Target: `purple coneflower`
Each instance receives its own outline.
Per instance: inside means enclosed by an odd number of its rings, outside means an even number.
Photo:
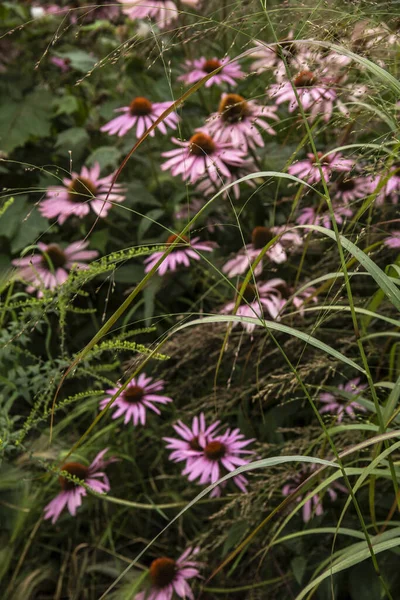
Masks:
[[[272,262],[279,264],[287,260],[286,248],[297,248],[302,245],[302,239],[296,231],[287,231],[287,227],[272,227],[270,228],[260,226],[253,228],[252,237],[252,242],[239,251],[235,257],[227,262],[221,270],[231,278],[246,272],[250,269],[250,265],[254,262],[259,255],[262,249],[278,234],[282,234],[278,239],[267,251],[265,255]],[[262,271],[263,266],[261,260],[254,271],[255,275],[259,275]]]
[[[279,117],[276,115],[277,107],[260,106],[256,101],[248,101],[238,94],[223,94],[220,103],[218,112],[211,115],[207,121],[206,129],[215,140],[225,143],[229,143],[247,152],[248,148],[254,149],[258,146],[263,148],[264,144],[262,136],[256,127],[259,127],[271,135],[277,134],[272,127],[264,120],[266,117],[278,121]]]
[[[176,561],[168,557],[161,557],[153,560],[150,566],[149,573],[151,585],[150,589],[136,594],[134,600],[172,600],[174,593],[181,598],[194,600],[194,595],[187,581],[192,578],[199,577],[199,563],[188,559],[192,555],[198,554],[199,548],[193,549],[189,547]]]
[[[182,421],[178,421],[173,427],[175,431],[181,439],[167,437],[163,438],[167,443],[167,448],[173,451],[169,456],[170,461],[179,462],[185,460],[189,462],[193,460],[193,457],[198,457],[198,452],[204,449],[210,440],[211,436],[220,425],[220,420],[216,421],[208,427],[206,425],[205,416],[202,412],[199,417],[195,416],[193,419],[191,428],[183,423]]]
[[[168,151],[161,154],[169,159],[160,166],[163,171],[170,169],[173,176],[181,175],[183,180],[188,180],[192,183],[194,183],[206,175],[214,182],[218,183],[220,175],[229,178],[231,174],[229,166],[240,167],[244,161],[245,154],[240,150],[233,147],[231,143],[223,143],[215,140],[205,131],[200,130],[187,141],[181,141],[175,138],[171,140],[181,148]]]
[[[372,193],[373,183],[370,177],[363,177],[347,178],[344,174],[338,178],[335,184],[335,193],[334,198],[342,201],[346,203],[352,202],[368,195]]]
[[[306,207],[301,209],[297,218],[296,217],[296,222],[301,225],[310,224],[318,224],[328,229],[332,229],[332,223],[329,211],[325,209],[317,214],[317,210],[313,207]],[[339,225],[343,224],[346,218],[349,218],[354,214],[347,204],[333,203],[333,209],[336,222]]]
[[[198,81],[218,68],[222,67],[219,72],[206,81],[205,87],[209,87],[213,85],[219,85],[225,82],[233,86],[236,86],[236,80],[243,78],[245,75],[241,69],[238,61],[230,61],[229,56],[222,59],[215,58],[209,59],[202,57],[200,59],[186,60],[185,65],[187,72],[177,78],[189,85]]]
[[[279,289],[282,295],[282,302],[281,313],[285,309],[291,304],[296,308],[301,316],[304,317],[304,309],[306,303],[317,303],[318,299],[315,294],[316,288],[311,286],[307,288],[300,292],[297,292],[292,288],[285,283],[279,286]]]
[[[86,261],[90,261],[98,256],[98,252],[93,250],[85,250],[90,242],[87,241],[78,241],[71,244],[64,249],[57,244],[53,243],[48,245],[41,242],[36,243],[41,253],[22,257],[11,262],[18,268],[15,276],[30,284],[25,290],[29,293],[37,292],[38,297],[43,297],[43,289],[53,289],[65,282],[68,277],[68,273],[72,268],[87,269],[88,267]]]
[[[337,94],[333,86],[332,80],[322,77],[318,77],[316,73],[307,69],[300,71],[294,78],[292,83],[288,81],[284,69],[278,70],[278,83],[271,85],[267,92],[270,97],[279,105],[285,102],[289,102],[288,109],[290,113],[294,112],[299,106],[293,87],[294,86],[304,111],[310,111],[310,121],[322,115],[324,121],[328,122],[332,116],[334,103],[337,99]],[[339,110],[342,110],[341,105],[339,105]]]
[[[384,173],[373,178],[371,183],[372,187],[372,191],[375,191],[379,185],[390,173],[390,177],[380,190],[375,200],[377,205],[382,205],[388,198],[393,204],[397,205],[400,197],[400,168],[398,164],[391,167],[391,168],[389,173]]]
[[[132,100],[129,106],[116,109],[114,112],[122,112],[123,114],[115,118],[100,128],[101,132],[106,132],[112,135],[124,136],[131,128],[136,127],[136,137],[140,138],[162,114],[166,110],[171,106],[172,102],[165,102],[153,103],[145,97],[137,97]],[[163,134],[167,133],[166,125],[173,129],[176,129],[179,118],[175,112],[171,112],[167,117],[156,126]],[[154,128],[149,135],[153,137],[156,134]]]
[[[281,296],[280,286],[285,285],[284,279],[274,278],[265,283],[259,283],[256,285],[248,283],[241,298],[241,303],[236,311],[235,315],[242,317],[249,317],[262,319],[264,312],[268,313],[273,319],[278,319],[281,311],[286,302]],[[236,302],[234,301],[226,304],[220,312],[224,314],[233,314]],[[242,326],[248,333],[252,333],[258,323],[242,322]],[[241,285],[237,287],[239,293]],[[234,321],[233,326],[238,324]]]
[[[139,19],[144,19],[147,17],[153,18],[161,30],[166,27],[178,16],[179,12],[175,3],[171,0],[117,0],[123,5],[122,12],[132,20]],[[194,7],[197,5],[199,0],[182,0],[182,3]]]
[[[168,271],[175,271],[179,265],[184,265],[185,267],[189,267],[191,258],[193,260],[199,260],[202,258],[197,251],[204,251],[211,252],[216,246],[215,242],[201,241],[199,237],[195,237],[190,240],[184,236],[181,242],[174,248],[157,269],[159,275],[162,276]],[[152,254],[143,261],[146,265],[145,272],[149,272],[163,255],[164,251],[157,251]],[[167,246],[173,243],[180,236],[172,235],[168,237],[166,244]]]
[[[146,420],[146,409],[150,409],[158,415],[162,415],[156,404],[166,404],[173,401],[170,397],[164,396],[157,393],[163,391],[164,385],[164,380],[159,380],[152,383],[153,379],[142,373],[137,379],[133,378],[128,385],[115,400],[111,407],[116,409],[112,416],[114,420],[124,415],[124,423],[126,426],[131,420],[135,427],[140,423],[145,426]],[[121,387],[116,387],[105,391],[109,396],[100,401],[100,409],[104,409],[109,402],[112,396],[118,392]]]
[[[316,469],[316,465],[307,465],[291,478],[291,482],[285,485],[282,489],[282,494],[285,496],[292,494],[312,473]],[[315,494],[306,501],[302,508],[302,517],[304,522],[306,523],[315,515],[320,517],[323,513],[323,509],[322,500],[319,494]],[[336,481],[334,481],[326,491],[333,502],[337,499],[337,491],[347,493],[347,489],[343,485]],[[304,495],[296,497],[296,502],[299,502],[303,499]]]
[[[353,419],[355,419],[355,410],[366,412],[367,409],[355,401],[347,399],[341,396],[340,393],[324,392],[320,394],[319,400],[325,405],[320,409],[320,413],[336,413],[338,422],[342,421],[344,414],[348,415]],[[368,386],[365,384],[360,385],[360,378],[356,378],[351,380],[350,380],[345,384],[339,384],[337,389],[353,396],[357,396]]]
[[[345,159],[340,152],[331,153],[325,156],[322,152],[317,152],[320,168],[315,160],[315,157],[313,153],[308,153],[307,158],[299,161],[289,166],[288,170],[289,174],[297,176],[301,179],[305,179],[310,184],[316,183],[321,181],[320,167],[326,181],[330,179],[334,171],[343,172],[350,172],[354,165],[354,161],[350,159]]]
[[[104,461],[103,456],[109,450],[107,448],[99,452],[89,467],[77,462],[69,462],[63,465],[61,471],[65,471],[70,475],[84,482],[88,486],[98,493],[104,493],[110,490],[109,480],[104,471],[108,464],[116,461],[115,457]],[[87,491],[85,487],[63,476],[59,476],[59,482],[62,490],[44,509],[45,514],[44,519],[51,519],[52,525],[56,522],[64,508],[68,508],[69,513],[75,517],[77,508],[82,504],[82,497],[87,496]]]
[[[251,52],[251,57],[256,59],[251,65],[251,70],[257,73],[261,73],[265,71],[269,71],[274,67],[282,65],[281,64],[283,54],[290,63],[296,56],[297,58],[296,62],[300,59],[300,55],[304,55],[304,45],[296,44],[293,40],[293,31],[290,31],[287,37],[280,41],[279,45],[268,46],[268,44],[257,40],[255,42],[255,51]]]
[[[251,461],[242,457],[242,454],[253,455],[254,451],[243,449],[249,444],[254,441],[253,439],[245,440],[239,429],[231,430],[227,429],[224,434],[215,436],[208,440],[205,446],[197,451],[197,456],[193,456],[187,463],[185,468],[181,473],[188,476],[189,481],[193,481],[199,478],[198,484],[207,484],[214,483],[227,472],[232,472],[238,467],[249,463]],[[242,492],[246,492],[247,479],[241,474],[233,477],[233,481]],[[227,482],[223,482],[220,486],[216,486],[211,493],[211,497],[221,496],[221,487],[225,487]]]
[[[72,215],[82,218],[89,214],[91,208],[99,217],[105,217],[114,203],[125,201],[124,188],[116,182],[105,203],[115,172],[100,179],[100,166],[97,162],[91,168],[82,167],[80,174],[72,172],[70,178],[63,178],[64,186],[52,186],[48,188],[46,197],[39,205],[39,210],[43,216],[50,219],[58,216],[58,223],[61,225]]]
[[[400,248],[400,231],[398,230],[396,231],[392,231],[390,236],[385,239],[384,242],[385,245],[393,249]]]

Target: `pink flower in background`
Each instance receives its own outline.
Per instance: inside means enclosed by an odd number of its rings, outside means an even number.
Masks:
[[[245,75],[241,69],[238,61],[230,61],[229,56],[222,59],[215,58],[209,59],[202,57],[200,59],[186,60],[185,63],[186,73],[178,77],[178,80],[182,81],[189,85],[198,81],[218,68],[222,66],[219,72],[211,77],[205,84],[207,88],[213,85],[220,85],[226,83],[232,86],[236,86],[236,80],[243,78]]]
[[[355,420],[356,415],[354,411],[357,410],[365,413],[367,409],[354,400],[350,400],[343,397],[338,393],[325,392],[320,394],[319,400],[325,405],[318,411],[321,413],[336,413],[338,422],[341,422],[345,413]],[[360,384],[360,377],[348,381],[346,384],[339,384],[337,389],[355,397],[359,395],[363,390],[367,388],[366,384]]]
[[[89,467],[77,462],[70,462],[63,465],[60,471],[66,471],[70,475],[77,478],[82,481],[96,492],[101,493],[105,493],[110,490],[110,486],[108,478],[103,470],[111,463],[118,459],[112,458],[105,461],[103,457],[108,450],[107,448],[99,452]],[[83,497],[87,495],[87,491],[85,487],[68,479],[63,476],[59,476],[59,482],[62,490],[44,509],[44,519],[51,519],[52,525],[56,522],[64,508],[68,508],[69,513],[75,517],[77,508],[81,505]]]
[[[295,76],[292,83],[288,81],[286,75],[285,70],[281,69],[277,74],[278,83],[271,85],[267,91],[268,95],[279,105],[285,102],[289,102],[288,109],[290,113],[294,112],[299,106],[292,84],[293,83],[304,111],[310,111],[310,120],[312,121],[321,115],[325,122],[328,122],[332,116],[334,103],[337,99],[337,94],[333,86],[333,81],[327,78],[317,76],[315,72],[305,69],[301,71]],[[339,105],[339,110],[341,110],[341,105]]]
[[[296,217],[296,222],[301,225],[310,224],[318,224],[328,229],[332,229],[332,223],[329,211],[325,209],[317,214],[317,210],[313,207],[306,207],[301,209],[297,218]],[[336,222],[339,226],[344,223],[346,218],[350,218],[353,214],[353,211],[345,204],[334,203],[333,208]]]
[[[85,269],[89,268],[86,262],[98,257],[98,251],[86,250],[89,243],[88,241],[76,241],[64,249],[57,244],[53,243],[48,245],[41,242],[36,243],[41,253],[22,257],[11,262],[18,268],[15,276],[30,284],[26,289],[29,293],[37,292],[38,297],[43,297],[43,289],[53,289],[62,284],[67,280],[69,271],[73,268]]]
[[[161,557],[153,560],[150,566],[149,572],[151,587],[147,590],[135,595],[134,600],[172,600],[174,593],[181,598],[188,600],[194,600],[194,595],[187,581],[195,577],[199,577],[199,563],[192,560],[188,560],[191,556],[196,555],[200,549],[197,547],[193,549],[189,547],[176,561],[167,557]]]
[[[272,119],[278,121],[279,117],[275,114],[278,108],[274,107],[260,106],[256,101],[247,101],[241,96],[237,94],[223,94],[220,103],[218,113],[214,113],[207,119],[206,129],[215,140],[225,143],[230,143],[235,147],[242,149],[247,152],[248,148],[255,149],[257,146],[262,147],[264,146],[263,138],[257,127],[261,128],[270,135],[275,135],[276,133],[264,118]]]
[[[178,421],[173,427],[175,431],[181,439],[167,437],[163,438],[167,443],[167,448],[172,451],[169,457],[170,461],[179,462],[185,460],[189,462],[193,460],[193,457],[198,457],[198,452],[204,449],[220,424],[219,420],[207,427],[204,414],[202,412],[199,417],[195,416],[193,419],[191,428],[183,423],[182,421]]]
[[[372,193],[373,187],[373,183],[371,177],[363,177],[347,178],[346,175],[342,175],[335,183],[336,194],[333,197],[346,203],[352,202],[365,197]]]
[[[117,134],[119,137],[123,136],[130,130],[135,127],[136,129],[136,137],[140,138],[162,114],[166,110],[171,106],[172,102],[153,103],[145,97],[137,97],[132,100],[129,106],[116,109],[114,112],[121,112],[123,114],[113,119],[105,125],[100,128],[100,131],[109,133],[109,135],[113,135]],[[167,117],[156,126],[163,134],[167,134],[167,125],[172,129],[176,129],[179,118],[176,112],[171,112]],[[154,137],[156,130],[152,130],[149,135]]]
[[[63,58],[54,56],[50,58],[50,62],[56,66],[64,73],[70,71],[71,67],[70,65],[71,61],[67,58]]]
[[[187,141],[181,141],[175,138],[171,140],[181,148],[168,151],[161,154],[169,159],[160,166],[163,171],[170,170],[173,176],[181,175],[183,180],[189,180],[192,184],[207,175],[212,182],[218,183],[221,176],[229,178],[231,174],[229,166],[239,167],[244,163],[245,154],[241,151],[233,147],[231,143],[225,143],[219,142],[214,139],[205,131],[199,131],[196,133]]]
[[[266,251],[265,256],[275,263],[279,264],[285,262],[287,258],[286,248],[296,248],[302,245],[302,237],[295,231],[290,231],[286,226],[282,227],[255,227],[252,233],[252,242],[239,251],[236,256],[225,264],[222,269],[223,273],[232,278],[248,271],[251,265],[259,255],[262,249],[276,236],[281,234],[277,241]],[[263,266],[261,260],[254,271],[254,275],[259,275],[262,271]]]
[[[239,429],[232,430],[228,429],[221,435],[217,435],[208,440],[206,446],[197,451],[197,456],[193,456],[187,463],[185,468],[181,473],[188,476],[189,481],[193,481],[199,479],[198,483],[203,485],[206,484],[214,483],[227,472],[231,472],[240,466],[247,464],[251,461],[243,457],[244,454],[250,455],[254,455],[254,451],[243,449],[255,440],[251,439],[244,439],[244,435],[240,433]],[[242,492],[246,492],[247,480],[242,474],[233,477],[233,481]],[[211,497],[221,496],[221,487],[225,487],[227,481],[220,485],[215,487],[211,493]]]
[[[195,260],[199,261],[201,257],[197,251],[203,251],[210,252],[215,248],[216,244],[208,241],[200,241],[200,237],[195,237],[190,240],[185,237],[183,241],[178,244],[164,260],[158,268],[157,270],[160,276],[163,276],[168,270],[173,271],[177,270],[178,265],[182,265],[186,267],[190,267],[190,260]],[[164,251],[157,251],[152,254],[143,261],[146,265],[145,272],[149,272],[163,255]],[[180,236],[172,235],[167,238],[166,246],[172,244]]]
[[[280,286],[285,285],[284,279],[274,278],[265,283],[258,283],[257,286],[248,283],[244,291],[238,309],[234,312],[236,302],[234,301],[227,303],[220,312],[224,314],[234,314],[240,317],[250,317],[254,319],[264,319],[264,311],[274,319],[278,319],[281,311],[286,302],[281,296]],[[259,323],[243,321],[241,324],[248,333],[252,333]],[[234,322],[233,328],[239,323]],[[239,293],[241,285],[237,287]]]
[[[82,167],[80,174],[72,172],[70,178],[66,177],[63,181],[64,186],[52,186],[48,188],[46,197],[39,205],[39,210],[44,217],[51,219],[57,217],[60,226],[72,215],[82,218],[89,214],[91,208],[99,217],[105,217],[114,203],[119,203],[125,200],[124,190],[121,184],[115,183],[106,203],[105,200],[109,191],[115,172],[100,179],[100,164],[95,162],[92,168]]]
[[[384,173],[373,178],[371,183],[372,189],[371,193],[376,190],[382,181],[390,174],[390,177],[380,190],[375,201],[377,205],[382,205],[387,199],[397,206],[400,194],[400,168],[398,165],[392,167],[389,172]]]
[[[322,500],[319,494],[315,494],[305,502],[302,508],[302,514],[303,520],[306,524],[313,516],[321,516],[323,513],[323,509]],[[285,485],[282,489],[283,496],[287,496],[293,493],[312,473],[316,469],[316,465],[302,467],[301,471],[296,474],[291,478],[291,482]],[[345,493],[349,492],[343,485],[336,481],[334,481],[326,491],[328,494],[332,502],[337,499],[337,491]],[[296,502],[299,502],[303,499],[304,495],[296,497]],[[309,491],[305,494],[308,495]]]
[[[350,172],[354,165],[354,161],[350,159],[345,159],[340,152],[334,152],[324,156],[322,152],[318,152],[318,157],[325,181],[328,181],[332,175],[334,171],[345,173],[346,172]],[[288,170],[289,174],[294,175],[305,180],[310,184],[316,183],[321,181],[321,177],[319,168],[317,164],[313,153],[308,153],[307,158],[299,161],[289,166]]]
[[[392,231],[390,236],[385,239],[384,242],[385,245],[393,249],[400,248],[400,231],[396,230],[398,231]]]
[[[123,5],[122,12],[132,20],[139,19],[143,19],[149,17],[155,20],[160,29],[166,28],[172,21],[178,17],[179,13],[177,6],[172,0],[117,0]],[[194,7],[198,4],[199,0],[182,0],[182,3],[189,6]]]
[[[114,420],[124,415],[124,424],[127,425],[131,420],[134,426],[140,424],[145,425],[146,421],[146,409],[150,409],[158,415],[162,415],[156,404],[166,404],[172,402],[171,398],[157,393],[163,391],[164,387],[164,381],[160,380],[152,382],[154,378],[148,377],[143,372],[137,379],[133,378],[117,398],[111,406],[111,409],[116,409],[112,416]],[[113,395],[117,393],[120,387],[116,387],[105,391],[109,396],[100,401],[100,409],[104,409]]]

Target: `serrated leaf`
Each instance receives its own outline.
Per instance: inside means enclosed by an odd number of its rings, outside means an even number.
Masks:
[[[49,91],[37,90],[25,96],[20,102],[3,101],[0,105],[0,145],[5,152],[11,152],[16,148],[22,146],[30,140],[36,138],[40,139],[46,137],[50,134],[50,127],[51,113],[49,110],[49,105],[52,101],[52,96]]]
[[[56,143],[56,148],[61,150],[65,152],[71,151],[75,156],[75,158],[80,157],[89,141],[89,136],[86,130],[78,127],[74,127],[66,130],[60,133],[57,138]]]
[[[101,169],[108,167],[112,167],[114,170],[118,166],[121,156],[120,150],[115,147],[111,146],[101,146],[91,153],[86,162],[87,166],[91,166],[97,161],[100,165]]]

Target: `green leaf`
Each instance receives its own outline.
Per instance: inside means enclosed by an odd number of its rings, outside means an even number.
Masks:
[[[12,253],[17,253],[30,244],[35,243],[39,235],[45,231],[48,227],[48,221],[41,216],[36,207],[34,207],[26,201],[25,197],[20,196],[16,200],[8,209],[6,218],[0,220],[0,236],[3,236],[11,241],[11,249]]]
[[[75,49],[65,52],[60,52],[56,54],[61,58],[66,58],[70,60],[70,66],[80,72],[85,73],[89,71],[93,68],[97,61],[97,59],[90,54],[82,50]]]
[[[74,96],[66,94],[61,97],[54,100],[54,107],[56,110],[55,114],[56,116],[64,114],[70,115],[79,110],[79,103],[78,99]]]
[[[51,111],[49,111],[49,105],[52,101],[52,96],[50,92],[41,90],[37,90],[25,96],[20,102],[12,102],[5,100],[0,103],[0,145],[3,151],[10,153],[16,148],[22,146],[32,139],[40,139],[50,135],[50,129]]]
[[[107,167],[111,167],[114,169],[116,169],[119,163],[121,156],[120,150],[113,146],[101,146],[91,153],[87,159],[86,164],[91,167],[94,163],[98,162],[102,170]]]
[[[374,570],[363,564],[360,564],[351,570],[349,577],[349,586],[352,600],[380,600],[381,596],[382,588]]]
[[[74,127],[61,132],[58,136],[56,142],[56,148],[60,150],[64,153],[70,151],[76,155],[81,156],[85,148],[89,141],[89,136],[87,132],[84,128]]]
[[[301,584],[307,565],[307,561],[305,557],[301,556],[296,556],[291,562],[291,569],[295,577],[296,581],[300,584]]]

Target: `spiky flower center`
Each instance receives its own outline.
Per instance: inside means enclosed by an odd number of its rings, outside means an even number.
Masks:
[[[129,108],[131,116],[149,116],[152,112],[152,104],[147,98],[143,97],[136,97],[130,104]]]
[[[177,571],[177,567],[176,562],[172,559],[165,557],[160,558],[156,559],[151,563],[150,570],[150,578],[152,583],[155,587],[162,588],[167,586],[172,583],[175,578]]]
[[[46,249],[43,255],[41,262],[41,266],[49,270],[54,267],[54,269],[63,267],[67,263],[67,258],[65,254],[61,248],[56,244],[49,244]]]
[[[204,133],[195,133],[190,139],[190,143],[189,147],[190,153],[196,156],[204,157],[206,155],[210,155],[214,153],[216,146],[212,138],[208,135]]]
[[[252,234],[252,244],[255,249],[262,249],[273,239],[274,235],[270,229],[262,226],[258,226],[253,229]]]
[[[82,464],[77,462],[70,462],[63,465],[61,470],[66,472],[70,475],[84,481],[87,477],[89,472],[89,468]],[[59,480],[61,487],[64,491],[69,491],[74,489],[78,484],[71,481],[65,477],[61,476],[60,475]]]
[[[349,179],[341,178],[337,183],[337,187],[340,192],[352,191],[355,189],[356,185],[353,179]]]
[[[311,87],[316,84],[316,77],[311,71],[307,70],[303,70],[295,77],[294,82],[293,82],[296,88]]]
[[[198,436],[194,436],[189,442],[189,445],[191,449],[195,451],[199,451],[202,449],[200,445]]]
[[[219,112],[223,121],[230,123],[235,123],[239,122],[249,115],[250,112],[248,103],[246,101],[243,97],[237,94],[226,94],[221,100],[219,107]]]
[[[97,186],[92,181],[87,178],[81,176],[78,178],[74,178],[68,186],[68,197],[71,202],[77,203],[82,202],[86,202],[91,199],[96,195],[97,190]]]
[[[167,238],[166,245],[170,245],[173,244],[178,238],[178,244],[185,244],[185,243],[189,244],[189,239],[185,236],[180,236],[173,234]]]
[[[255,285],[248,283],[245,288],[242,292],[240,291],[241,287],[240,284],[237,289],[237,290],[241,298],[241,303],[249,303],[253,302],[257,295],[257,290]]]
[[[217,441],[213,441],[208,443],[204,449],[205,456],[210,460],[217,461],[225,456],[226,452],[226,446],[221,442]]]
[[[215,59],[209,59],[211,60],[206,60],[203,65],[203,71],[204,71],[208,74],[212,72],[221,66],[221,62],[219,60]]]
[[[123,395],[125,401],[131,404],[135,404],[141,401],[144,395],[144,390],[141,386],[133,385],[134,386],[130,386],[124,390]]]

